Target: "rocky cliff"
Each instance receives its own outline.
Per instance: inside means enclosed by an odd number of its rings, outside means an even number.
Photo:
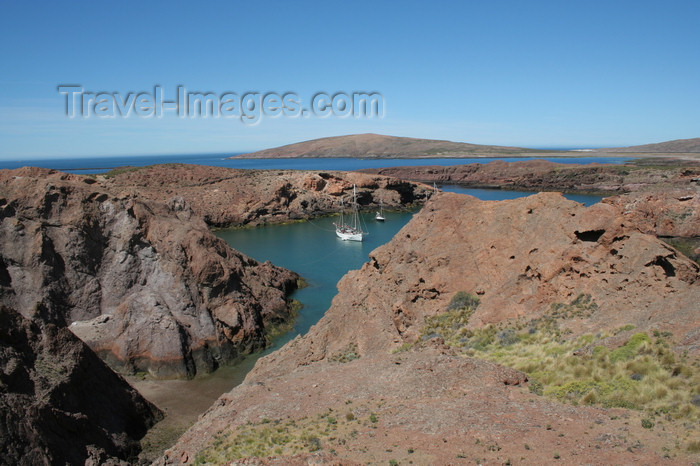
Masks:
[[[244,383],[219,399],[161,460],[162,465],[268,455],[267,464],[304,464],[310,460],[329,463],[402,462],[444,464],[477,458],[480,463],[532,462],[651,463],[661,462],[664,449],[688,440],[686,427],[669,417],[662,432],[641,411],[567,405],[521,388],[528,378],[524,373],[473,357],[516,334],[493,353],[506,353],[508,346],[540,336],[542,360],[556,365],[559,356],[569,364],[618,364],[625,380],[618,382],[629,392],[642,377],[617,359],[631,357],[631,341],[643,341],[645,335],[671,335],[674,354],[700,354],[700,270],[697,265],[654,237],[642,233],[631,224],[635,218],[606,203],[587,208],[553,193],[500,202],[483,202],[467,196],[445,193],[435,196],[392,241],[372,252],[370,261],[359,270],[348,273],[338,285],[339,292],[323,319],[307,333],[259,361]],[[462,313],[445,313],[460,292],[469,292],[476,307],[464,307]],[[653,349],[672,363],[674,359],[660,338]],[[674,383],[694,384],[688,379],[670,365],[667,377],[682,377]],[[694,412],[692,393],[683,397],[687,412]],[[624,344],[610,363],[605,352]],[[645,346],[640,361],[650,360],[651,346]],[[687,459],[686,446],[673,452]],[[610,406],[633,406],[617,399]],[[443,333],[425,332],[431,324]],[[585,403],[595,405],[594,394]],[[542,394],[535,384],[529,390]],[[537,357],[527,364],[539,364]]]
[[[98,352],[112,367],[125,372],[146,371],[156,377],[184,377],[212,370],[219,364],[266,345],[266,330],[290,317],[286,296],[296,285],[297,275],[267,263],[262,264],[233,250],[211,233],[203,220],[194,213],[183,198],[172,193],[157,200],[149,200],[135,191],[123,192],[108,183],[48,170],[25,168],[0,172],[0,297],[3,303],[20,311],[24,316],[66,326]]]
[[[0,437],[0,465],[101,464],[110,457],[123,460],[134,460],[139,450],[139,440],[162,415],[156,408],[145,400],[125,381],[113,372],[83,343],[68,330],[51,324],[41,325],[26,319],[11,309],[0,305]]]
[[[139,196],[158,201],[166,201],[175,195],[183,197],[197,215],[201,216],[211,226],[220,227],[264,224],[309,218],[338,212],[341,196],[347,201],[352,195],[353,184],[358,188],[358,204],[365,208],[376,207],[381,201],[386,208],[403,208],[424,202],[432,191],[428,186],[384,176],[332,171],[256,170],[242,170],[217,167],[177,164],[168,164],[148,167],[134,167],[116,170],[99,177],[111,190],[127,193],[138,193]]]

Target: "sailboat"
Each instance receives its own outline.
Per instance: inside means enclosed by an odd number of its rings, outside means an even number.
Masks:
[[[360,226],[359,215],[357,203],[356,188],[353,184],[353,211],[351,223],[346,223],[344,219],[343,206],[341,197],[341,217],[339,223],[334,223],[337,235],[341,240],[348,241],[357,241],[362,242],[364,233]]]
[[[375,218],[376,221],[385,221],[385,219],[383,211],[383,203],[381,197],[380,198],[380,210],[376,213]]]

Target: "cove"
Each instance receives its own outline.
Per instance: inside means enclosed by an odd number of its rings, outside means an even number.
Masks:
[[[295,271],[305,279],[308,285],[294,292],[291,297],[301,302],[303,306],[291,330],[273,341],[271,346],[262,352],[250,355],[237,364],[223,367],[210,374],[198,375],[194,380],[140,380],[128,376],[129,381],[147,398],[166,412],[167,417],[148,432],[147,440],[153,446],[149,457],[155,458],[175,442],[180,435],[222,394],[240,384],[259,358],[273,352],[298,335],[304,334],[323,317],[337,291],[336,284],[348,271],[360,268],[372,250],[388,242],[411,218],[418,209],[408,212],[385,211],[386,222],[374,221],[374,212],[362,213],[363,229],[369,233],[363,242],[340,241],[332,224],[338,218],[333,216],[286,224],[219,230],[214,233],[226,241],[231,247],[259,261],[269,260],[274,264]],[[474,196],[482,200],[504,200],[532,195],[534,192],[468,188],[444,184],[440,189]],[[601,196],[573,194],[564,194],[568,198],[587,205],[600,201]]]
[[[386,222],[375,222],[373,212],[360,214],[364,231],[368,232],[363,242],[341,241],[336,235],[332,221],[337,221],[337,217],[326,217],[288,224],[219,231],[215,233],[223,239],[233,248],[260,261],[270,260],[273,264],[295,271],[306,280],[307,286],[293,293],[291,297],[301,302],[303,306],[291,331],[274,341],[273,346],[266,353],[278,348],[298,335],[306,333],[310,327],[318,321],[329,307],[333,297],[336,293],[336,284],[349,270],[358,269],[366,262],[371,251],[389,241],[412,217],[413,212],[396,212],[386,211]]]
[[[274,264],[294,271],[305,279],[308,286],[296,291],[291,297],[301,302],[303,307],[291,331],[280,337],[263,354],[268,354],[299,335],[305,334],[324,314],[336,293],[336,283],[350,270],[358,269],[366,262],[371,251],[389,241],[410,219],[414,212],[395,212],[387,211],[386,222],[375,222],[373,212],[362,213],[363,230],[369,233],[362,242],[341,241],[335,234],[332,222],[336,221],[336,217],[327,217],[287,224],[238,229],[220,230],[215,233],[233,248],[261,262],[268,260]],[[482,200],[502,200],[519,198],[534,194],[534,192],[468,188],[452,185],[442,185],[441,190],[471,195]],[[600,201],[601,196],[578,194],[563,194],[567,198],[588,206]]]

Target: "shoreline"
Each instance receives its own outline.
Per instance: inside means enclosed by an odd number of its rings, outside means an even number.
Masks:
[[[498,153],[454,155],[422,155],[416,156],[406,155],[384,156],[380,155],[374,156],[318,156],[314,155],[263,157],[250,157],[242,155],[227,157],[227,160],[271,160],[282,159],[286,160],[295,159],[346,159],[369,160],[388,159],[392,160],[401,159],[412,160],[441,159],[454,160],[478,158],[511,158],[515,159],[545,157],[562,158],[608,158],[612,157],[631,158],[654,158],[659,157],[664,158],[686,160],[700,160],[700,153],[676,153],[660,152],[656,153],[644,152],[610,152],[594,151],[590,152],[584,151],[555,151],[549,152],[544,151],[528,153]]]
[[[667,160],[692,161],[700,161],[700,153],[674,153],[662,152],[658,153],[618,152],[608,152],[560,151],[506,154],[502,153],[484,154],[468,154],[455,156],[445,155],[405,156],[365,156],[361,157],[343,156],[290,156],[268,157],[247,157],[239,155],[223,158],[223,160],[271,160],[285,160],[283,161],[317,159],[340,160],[345,159],[375,161],[384,159],[389,160],[412,160],[421,161],[434,159],[439,160],[454,160],[458,165],[460,160],[477,159],[511,159],[518,162],[522,159],[553,158],[565,160],[592,158],[626,158],[631,162],[636,159],[650,159],[659,158]],[[213,166],[220,166],[207,164],[193,156],[192,161],[167,161],[150,163],[146,165],[112,164],[105,166],[85,166],[58,168],[50,167],[41,167],[66,172],[94,171],[98,170],[105,171],[128,167],[158,165],[172,163]],[[20,161],[0,161],[0,163],[21,163],[28,167],[39,166],[34,163],[38,162],[43,165],[47,159]],[[122,156],[126,158],[131,158],[135,160],[144,160],[163,156]],[[65,161],[70,159],[60,159],[56,161]],[[1,169],[15,169],[10,167]],[[252,168],[239,168],[243,169],[254,169]],[[610,164],[605,162],[601,164]]]

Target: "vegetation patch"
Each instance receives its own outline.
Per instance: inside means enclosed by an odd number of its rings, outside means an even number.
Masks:
[[[683,355],[675,355],[670,348],[671,334],[666,332],[636,333],[622,346],[611,350],[600,344],[609,334],[588,335],[572,338],[568,331],[560,329],[559,324],[564,320],[589,317],[599,308],[589,295],[581,295],[569,303],[555,303],[542,317],[528,321],[519,320],[497,326],[491,325],[477,329],[468,329],[467,325],[474,308],[467,306],[427,318],[422,333],[424,339],[439,335],[447,344],[466,355],[496,362],[529,374],[529,388],[534,393],[576,405],[581,404],[626,408],[644,411],[650,415],[650,422],[655,416],[696,422],[700,420],[700,404],[693,401],[700,399],[700,361]],[[628,325],[615,332],[632,330],[634,326]]]
[[[329,359],[331,361],[345,363],[361,358],[360,357],[357,345],[354,343],[350,343],[346,348],[339,352],[332,355]]]
[[[267,324],[265,328],[266,332],[265,336],[267,346],[271,345],[274,340],[287,333],[292,330],[298,316],[299,312],[303,307],[302,303],[295,299],[291,298],[287,300],[287,305],[289,313],[286,319],[276,319]]]
[[[700,238],[663,237],[659,237],[665,242],[670,245],[695,262],[700,264],[700,253],[695,252],[700,248]]]
[[[405,342],[400,346],[391,350],[390,354],[395,354],[405,352],[410,350],[413,346],[411,343]]]
[[[349,410],[346,405],[341,409],[330,408],[315,415],[294,419],[289,418],[272,420],[266,418],[254,423],[250,422],[227,430],[216,435],[211,443],[195,457],[194,465],[217,464],[224,464],[237,459],[253,457],[288,456],[322,450],[335,454],[337,450],[342,450],[350,442],[357,437],[360,431],[374,432],[380,417],[371,409],[377,409],[380,405],[362,405]]]
[[[453,297],[448,305],[447,310],[448,311],[463,309],[467,308],[476,309],[480,302],[479,298],[464,291],[458,291]]]
[[[102,174],[101,176],[106,179],[110,179],[125,173],[134,172],[143,169],[153,167],[151,166],[127,166],[123,167],[118,167],[111,170]]]
[[[458,346],[460,341],[471,336],[472,332],[466,328],[470,318],[479,303],[479,298],[460,290],[460,292],[456,293],[447,307],[447,312],[434,316],[428,317],[421,332],[421,340],[427,340],[438,337],[443,338],[447,344],[454,346]]]

